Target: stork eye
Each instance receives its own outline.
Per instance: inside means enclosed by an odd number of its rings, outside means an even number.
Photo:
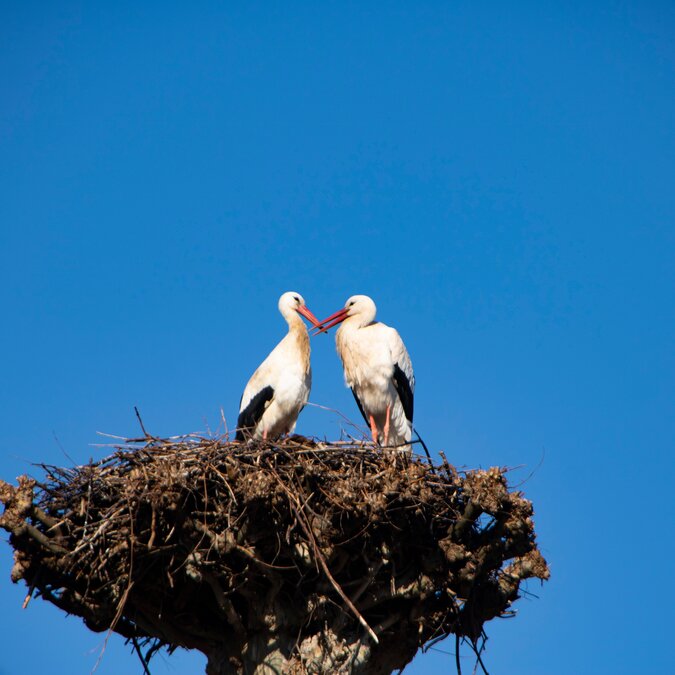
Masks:
[[[298,303],[300,303],[300,297],[296,295],[295,297],[294,295],[294,300]]]

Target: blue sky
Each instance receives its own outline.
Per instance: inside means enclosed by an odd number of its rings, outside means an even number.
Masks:
[[[674,422],[675,190],[675,7],[667,2],[454,3],[204,3],[189,9],[176,3],[5,3],[0,4],[0,351],[0,477],[12,480],[36,461],[65,464],[103,457],[96,431],[135,435],[134,404],[152,433],[170,435],[219,427],[221,406],[232,425],[246,379],[286,330],[275,304],[282,291],[299,290],[317,316],[332,313],[354,292],[373,296],[382,320],[398,327],[412,356],[417,378],[416,425],[429,445],[463,467],[511,466],[534,505],[539,542],[552,567],[552,580],[517,603],[518,618],[489,623],[486,663],[491,674],[660,673],[668,671],[671,605]],[[0,546],[2,673],[91,672],[105,639],[38,599],[21,611],[25,587],[10,585],[11,550]],[[359,417],[343,379],[331,336],[313,341],[314,402]],[[100,675],[141,672],[133,654],[113,635],[97,671]],[[299,420],[298,432],[336,437],[341,427],[337,415],[309,407]],[[453,672],[452,643],[416,658],[405,674]],[[199,673],[204,657],[183,653],[154,661],[152,675]]]

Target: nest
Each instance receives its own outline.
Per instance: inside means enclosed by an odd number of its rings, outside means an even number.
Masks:
[[[104,461],[68,469],[45,465],[43,481],[21,476],[16,487],[0,481],[0,500],[6,505],[0,526],[9,531],[16,558],[11,577],[63,610],[81,617],[92,631],[112,630],[133,641],[146,669],[149,658],[159,647],[199,649],[208,656],[207,673],[389,673],[409,662],[419,648],[452,634],[476,644],[490,618],[509,616],[523,579],[547,579],[550,571],[535,544],[531,503],[516,491],[509,491],[503,469],[459,473],[445,461],[436,467],[421,459],[363,444],[327,444],[296,436],[279,442],[237,443],[191,436],[166,440],[149,437],[122,445]]]

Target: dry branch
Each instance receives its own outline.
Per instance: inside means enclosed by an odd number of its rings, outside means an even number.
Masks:
[[[114,630],[147,651],[143,665],[160,646],[196,648],[208,655],[207,673],[388,673],[407,664],[419,648],[450,633],[477,642],[486,621],[507,614],[524,578],[548,579],[549,571],[535,544],[531,504],[518,492],[509,492],[504,472],[496,468],[460,474],[445,461],[435,468],[416,458],[374,450],[370,445],[325,444],[297,436],[277,443],[242,444],[190,436],[165,440],[150,437],[118,447],[113,455],[97,463],[70,469],[43,465],[45,478],[40,482],[22,475],[16,487],[0,481],[0,499],[5,506],[0,525],[9,532],[16,559],[11,576],[67,612],[80,616],[93,631]]]

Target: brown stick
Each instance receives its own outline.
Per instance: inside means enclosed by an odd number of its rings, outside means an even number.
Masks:
[[[299,502],[295,496],[280,479],[276,472],[272,471],[281,486],[289,497],[291,506],[303,530],[310,540],[317,558],[325,574],[338,594],[353,613],[359,622],[369,635],[375,644],[379,644],[379,639],[375,633],[332,575],[325,559],[308,524],[304,515],[298,510]]]

